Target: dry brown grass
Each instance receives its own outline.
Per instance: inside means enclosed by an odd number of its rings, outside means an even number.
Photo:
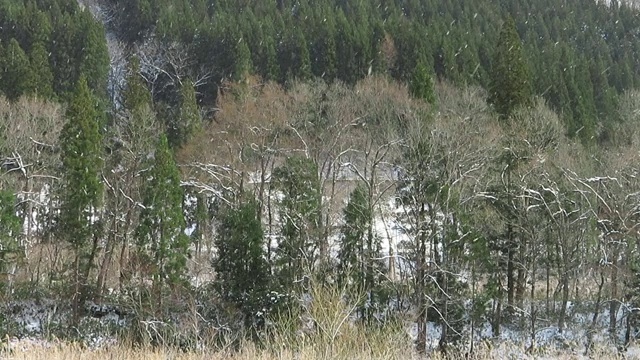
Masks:
[[[305,350],[298,352],[287,351],[279,352],[274,352],[258,350],[254,347],[247,347],[234,354],[221,352],[183,353],[159,349],[138,349],[118,347],[98,350],[88,350],[73,346],[64,345],[51,348],[36,348],[25,351],[17,351],[7,357],[7,359],[26,360],[46,359],[57,360],[68,360],[77,359],[90,360],[94,359],[98,360],[109,359],[113,360],[120,359],[129,359],[133,360],[142,359],[152,360],[181,359],[187,360],[206,359],[275,359],[327,359],[326,355],[310,350]],[[353,352],[347,355],[330,357],[334,359],[374,359],[371,357]],[[381,357],[388,359],[411,359],[412,355],[404,354],[396,354],[396,356]]]
[[[117,345],[113,346],[106,346],[99,349],[88,349],[76,345],[62,343],[57,345],[45,344],[26,344],[14,345],[12,353],[0,353],[0,358],[4,359],[27,360],[40,360],[44,359],[57,360],[70,360],[77,359],[90,360],[107,359],[114,360],[123,359],[132,360],[145,359],[150,360],[161,359],[190,360],[209,359],[213,360],[222,359],[252,360],[257,359],[273,360],[278,359],[282,360],[335,359],[445,359],[444,355],[437,353],[431,353],[420,356],[407,344],[400,344],[390,347],[384,351],[372,353],[366,347],[374,342],[365,338],[363,345],[350,348],[343,347],[332,353],[328,353],[322,348],[317,348],[310,344],[294,351],[285,347],[266,349],[259,349],[250,343],[245,344],[238,352],[220,351],[204,351],[196,353],[186,353],[175,350],[158,348],[137,348]],[[588,357],[575,353],[566,353],[554,351],[536,353],[535,355],[525,355],[520,347],[509,344],[505,344],[491,349],[485,348],[478,351],[475,356],[470,358],[479,360],[498,359],[555,359],[562,360],[585,359],[615,360],[624,358],[614,350],[601,349],[594,352]],[[461,359],[465,355],[451,353],[448,359]],[[636,359],[637,353],[629,353],[625,359]]]

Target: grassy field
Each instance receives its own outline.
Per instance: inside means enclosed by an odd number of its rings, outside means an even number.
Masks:
[[[389,344],[374,344],[370,341],[366,341],[358,346],[348,347],[338,344],[334,347],[328,345],[317,347],[312,345],[306,346],[294,351],[284,348],[260,349],[248,344],[236,352],[224,351],[189,353],[157,348],[139,348],[115,345],[103,347],[99,349],[89,349],[69,344],[33,344],[15,343],[10,353],[0,353],[0,358],[4,359],[27,360],[81,360],[129,360],[165,360],[169,359],[182,360],[227,359],[248,360],[261,359],[270,360],[349,359],[465,359],[465,354],[458,352],[452,352],[448,358],[438,353],[432,353],[421,355],[414,352],[409,344],[403,343],[395,344],[386,348]],[[596,350],[588,357],[578,353],[567,353],[551,351],[537,353],[533,355],[525,354],[522,348],[513,345],[505,344],[494,348],[482,348],[469,358],[478,360],[493,359],[556,359],[562,360],[595,359],[609,360],[628,359],[639,359],[640,352],[628,352],[624,357],[611,350],[604,349]]]
[[[311,285],[309,296],[314,300],[305,303],[303,311],[290,317],[282,318],[271,325],[268,336],[261,337],[260,346],[252,342],[233,339],[229,340],[235,346],[222,344],[203,337],[194,340],[196,351],[184,352],[168,346],[151,346],[149,337],[135,345],[125,336],[98,341],[93,345],[84,345],[50,337],[43,339],[0,339],[0,359],[46,360],[81,359],[85,360],[120,359],[159,359],[236,359],[240,360],[259,359],[304,360],[313,359],[480,359],[556,359],[565,360],[600,359],[604,360],[625,359],[640,359],[640,350],[634,343],[623,356],[612,346],[598,343],[589,356],[584,356],[584,341],[576,341],[567,346],[554,346],[552,341],[530,353],[526,351],[527,345],[505,340],[497,341],[485,340],[477,342],[472,356],[467,355],[469,343],[463,340],[461,349],[449,348],[448,357],[433,350],[425,354],[417,354],[409,329],[413,323],[410,317],[390,320],[383,324],[366,325],[356,320],[355,305],[344,299],[344,290]],[[171,339],[179,335],[186,335],[182,330],[164,335],[160,344],[172,343]]]

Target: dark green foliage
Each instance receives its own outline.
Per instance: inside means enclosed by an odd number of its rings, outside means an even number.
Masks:
[[[280,70],[283,82],[292,79],[297,79],[302,80],[310,78],[311,74],[311,64],[309,51],[307,41],[303,32],[300,29],[287,35],[283,40],[278,50],[279,56]]]
[[[380,245],[379,240],[373,230],[373,211],[369,198],[369,193],[364,186],[358,185],[351,194],[347,206],[343,209],[344,223],[341,230],[341,240],[338,255],[339,264],[337,270],[337,276],[340,284],[353,288],[356,292],[365,294],[368,301],[368,307],[361,303],[360,312],[366,320],[371,320],[372,310],[378,303],[378,292],[381,281],[380,275],[384,273],[384,265],[380,260]]]
[[[46,12],[37,8],[34,2],[30,2],[26,4],[24,19],[24,43],[32,45],[38,43],[48,44],[51,39],[52,28],[51,21]],[[30,50],[34,50],[32,46]]]
[[[16,39],[11,39],[7,46],[0,53],[3,53],[0,64],[0,80],[1,78],[0,88],[9,99],[14,100],[24,94],[28,94],[32,92],[34,79],[29,59]]]
[[[343,284],[348,279],[352,282],[354,286],[361,289],[365,288],[365,278],[367,275],[367,264],[373,254],[371,249],[367,249],[367,245],[374,242],[372,238],[374,234],[369,232],[373,215],[368,201],[366,189],[360,185],[354,189],[350,196],[348,204],[343,211],[344,223],[341,230],[342,236],[338,258],[340,262],[338,269],[338,276],[343,278]]]
[[[410,91],[412,95],[416,98],[424,100],[431,104],[435,104],[435,97],[433,80],[427,67],[420,63],[416,67],[414,70],[412,79],[410,83]]]
[[[31,72],[33,79],[32,89],[35,95],[48,99],[54,98],[54,94],[52,86],[53,82],[53,74],[48,62],[48,53],[43,43],[42,42],[38,42],[32,45],[30,56],[31,68]]]
[[[119,11],[121,38],[130,42],[141,41],[154,32],[160,41],[182,43],[193,57],[188,66],[192,74],[201,70],[209,72],[208,84],[198,85],[199,99],[214,105],[219,85],[230,78],[241,79],[246,69],[268,80],[306,79],[313,75],[330,82],[336,78],[351,85],[370,73],[387,71],[395,78],[410,84],[418,64],[423,64],[431,75],[460,84],[477,84],[490,89],[491,100],[502,117],[531,93],[541,95],[565,118],[568,134],[578,134],[582,141],[596,137],[595,129],[609,129],[615,117],[611,107],[620,93],[640,83],[640,69],[636,65],[640,56],[640,48],[634,40],[640,21],[636,10],[627,6],[608,7],[598,2],[580,1],[559,5],[556,0],[545,0],[532,3],[521,0],[510,0],[505,3],[483,0],[462,4],[457,0],[395,1],[350,3],[336,0],[266,2],[183,0],[111,0]],[[522,49],[501,50],[504,62],[496,65],[494,50],[500,36],[500,21],[507,12],[514,20],[502,34],[512,38],[501,42],[515,41],[517,33],[522,40]],[[572,76],[565,76],[565,68],[585,63],[591,67],[596,58],[598,70],[589,68],[591,84],[585,80],[583,68]],[[518,73],[519,63],[529,64],[528,86]],[[65,41],[56,41],[56,52],[64,52]],[[515,58],[513,71],[500,71]],[[507,77],[515,77],[514,89],[504,88],[511,80]],[[503,77],[495,84],[496,73]],[[563,51],[570,56],[561,59]],[[605,141],[607,134],[599,134]]]
[[[94,225],[90,219],[101,198],[102,188],[100,177],[102,163],[101,148],[101,135],[99,131],[99,115],[97,109],[97,102],[88,87],[86,80],[83,76],[78,83],[66,113],[67,121],[60,136],[61,156],[64,171],[63,175],[64,183],[60,219],[61,235],[78,251],[85,248],[94,233]]]
[[[114,1],[121,10],[121,27],[123,31],[122,34],[128,41],[134,41],[141,40],[154,22],[154,11],[151,5],[153,1],[145,0],[124,0],[120,1]]]
[[[169,142],[172,148],[181,147],[201,126],[201,119],[196,99],[195,90],[193,84],[188,80],[184,80],[180,90],[180,105],[179,112],[169,119],[167,131]]]
[[[261,323],[264,315],[265,296],[269,287],[269,269],[265,254],[264,235],[261,222],[258,216],[259,207],[254,200],[248,199],[234,208],[224,208],[218,218],[219,224],[215,241],[217,252],[213,264],[216,275],[216,287],[223,300],[229,303],[243,314],[246,326],[257,325],[256,322]]]
[[[78,60],[75,55],[76,48],[75,39],[75,24],[72,16],[67,14],[62,14],[54,24],[54,30],[52,36],[52,43],[55,43],[56,51],[52,53],[50,61],[54,75],[54,82],[53,86],[56,93],[60,95],[69,92],[76,78],[77,64]]]
[[[189,238],[184,234],[185,222],[182,209],[183,191],[180,185],[180,175],[165,135],[161,135],[158,141],[150,169],[144,174],[147,178],[143,192],[143,202],[144,208],[141,213],[138,227],[136,231],[137,246],[141,256],[152,268],[151,274],[155,291],[159,293],[164,285],[176,285],[182,283],[186,269],[186,261],[188,256]]]
[[[73,304],[74,324],[78,321],[84,302],[89,294],[88,280],[90,271],[94,264],[99,236],[101,230],[97,208],[100,204],[103,188],[100,175],[102,166],[101,146],[102,142],[99,130],[99,115],[95,98],[90,91],[85,78],[81,76],[66,112],[67,121],[60,135],[61,158],[64,169],[59,220],[60,237],[70,244],[74,254],[74,260],[71,266],[74,287]]]
[[[19,239],[21,227],[21,223],[19,218],[16,214],[15,197],[11,192],[4,191],[0,191],[0,274],[6,273],[7,267],[8,257],[18,253],[20,246]],[[0,282],[0,288],[2,285]]]
[[[282,227],[282,238],[278,246],[279,274],[281,285],[286,289],[291,288],[294,283],[300,283],[307,274],[307,267],[315,261],[315,251],[319,235],[317,231],[320,221],[320,203],[321,199],[320,184],[317,165],[310,159],[298,156],[288,158],[282,166],[274,169],[273,178],[277,188],[283,193],[283,198],[280,204],[280,215],[283,220]]]
[[[517,32],[513,18],[507,17],[503,25],[494,53],[489,90],[489,97],[488,101],[492,104],[503,119],[508,119],[517,107],[529,104],[531,100],[531,84],[528,70],[521,46],[520,39]]]
[[[245,79],[250,73],[252,68],[251,61],[251,54],[247,45],[247,42],[242,39],[236,43],[234,50],[234,64],[233,77],[235,81],[241,81]]]
[[[151,106],[152,102],[150,93],[143,79],[140,74],[140,62],[138,57],[134,56],[129,60],[127,69],[126,84],[122,94],[124,108],[130,111],[146,106]]]
[[[89,11],[84,11],[79,14],[74,25],[77,26],[80,36],[76,44],[76,51],[81,54],[79,58],[74,53],[74,59],[77,67],[75,71],[80,74],[84,74],[87,78],[88,83],[90,87],[98,96],[103,97],[106,95],[106,89],[107,77],[109,69],[109,56],[103,27],[96,23]]]
[[[86,74],[88,85],[97,97],[105,96],[107,74],[109,70],[109,60],[103,28],[93,17],[89,11],[80,11],[77,2],[65,0],[39,1],[19,0],[0,2],[0,48],[8,48],[13,38],[30,61],[19,61],[25,65],[5,67],[6,62],[15,63],[17,59],[6,58],[4,51],[0,56],[1,71],[9,73],[6,79],[12,81],[10,85],[3,80],[3,90],[10,88],[7,93],[12,99],[24,94],[37,93],[39,97],[55,97],[69,100],[82,73]],[[22,58],[16,51],[18,47],[13,44],[10,51]],[[31,75],[26,70],[27,66],[31,68]]]

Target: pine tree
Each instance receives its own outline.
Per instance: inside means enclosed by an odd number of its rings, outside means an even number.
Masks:
[[[6,273],[7,268],[8,256],[15,254],[19,251],[19,243],[18,238],[21,227],[20,218],[16,215],[15,200],[15,196],[11,192],[2,190],[4,191],[0,191],[0,274]],[[0,284],[0,289],[2,289],[4,284]]]
[[[273,81],[277,81],[280,77],[280,69],[278,65],[278,59],[276,47],[275,42],[271,36],[267,36],[265,40],[265,52],[263,61],[265,65],[264,66],[264,70],[262,71],[262,75],[266,80]]]
[[[67,121],[60,135],[61,157],[63,168],[63,184],[60,214],[60,230],[62,237],[71,245],[75,257],[73,266],[75,291],[73,299],[74,305],[74,317],[77,321],[81,311],[80,307],[87,296],[87,291],[89,272],[95,259],[95,254],[99,224],[94,217],[98,208],[103,190],[100,175],[102,165],[101,148],[101,135],[99,131],[99,114],[96,108],[96,101],[88,87],[86,80],[83,75],[78,83],[66,113]]]
[[[75,33],[76,25],[73,18],[68,14],[63,14],[58,18],[54,19],[54,30],[52,36],[52,41],[56,46],[52,48],[51,59],[51,67],[54,77],[54,91],[59,95],[66,95],[73,90],[73,86],[76,80],[77,69],[76,69],[78,61],[74,56],[77,50],[75,46]]]
[[[491,72],[488,102],[493,105],[502,119],[508,119],[518,106],[530,104],[531,98],[531,88],[529,74],[521,47],[521,42],[517,32],[514,20],[509,16],[505,21],[502,28],[494,54]]]
[[[122,29],[123,35],[127,41],[132,43],[139,40],[143,39],[148,28],[151,27],[155,19],[154,12],[151,5],[151,1],[147,0],[127,0],[118,2],[122,7]]]
[[[79,58],[76,58],[79,73],[86,75],[89,86],[97,96],[102,96],[106,95],[107,81],[109,69],[109,56],[103,27],[93,19],[93,15],[88,11],[80,13],[75,21],[79,22],[78,27],[81,41],[77,41],[74,45],[80,48],[76,53],[83,55]]]
[[[235,41],[234,52],[234,62],[233,79],[236,81],[241,81],[245,80],[250,73],[252,69],[251,58],[251,53],[248,46],[246,40],[243,38],[238,39],[240,40]]]
[[[282,226],[282,237],[278,249],[280,283],[285,288],[291,288],[295,282],[299,282],[306,274],[306,266],[314,263],[314,256],[313,249],[317,247],[316,241],[318,240],[316,230],[318,229],[320,220],[320,205],[321,197],[317,166],[312,160],[302,157],[289,157],[284,165],[275,169],[273,173],[274,181],[278,190],[282,191],[283,195],[280,205],[280,216],[284,220]]]
[[[344,222],[341,231],[342,238],[340,244],[340,249],[338,255],[339,262],[338,273],[338,277],[341,283],[348,283],[347,278],[357,287],[361,289],[364,287],[366,273],[365,264],[367,260],[363,258],[369,234],[368,233],[369,226],[372,221],[372,215],[364,187],[360,184],[351,194],[347,206],[343,209]]]
[[[38,9],[34,3],[29,2],[26,6],[25,25],[25,31],[27,39],[25,43],[29,44],[42,43],[47,44],[51,38],[52,28],[51,21],[45,12]],[[33,45],[31,45],[31,51],[33,51]]]
[[[312,61],[312,71],[315,76],[324,78],[332,81],[336,75],[336,30],[333,18],[329,17],[321,19],[323,21],[320,25],[316,25],[318,28],[317,34],[315,34],[315,42],[311,48],[311,52],[310,56]]]
[[[11,39],[4,51],[4,58],[0,66],[0,78],[2,78],[1,89],[9,99],[14,100],[24,94],[29,94],[33,88],[33,78],[29,61],[27,56],[16,39]]]
[[[429,71],[425,65],[421,63],[419,63],[414,70],[413,75],[411,81],[409,85],[410,91],[413,97],[424,100],[431,104],[435,104],[435,96],[433,82],[432,78]]]
[[[343,209],[344,223],[341,230],[341,239],[338,257],[339,261],[337,277],[339,282],[344,285],[348,285],[367,295],[369,306],[365,308],[364,304],[360,304],[360,310],[363,319],[370,320],[372,307],[378,300],[376,294],[379,283],[378,274],[382,274],[384,266],[380,260],[379,245],[378,239],[373,229],[373,213],[367,189],[363,185],[358,185],[351,194],[347,206]]]
[[[307,79],[311,76],[311,67],[310,54],[304,33],[299,28],[295,28],[285,35],[285,40],[280,43],[279,52],[279,61],[281,69],[282,82],[294,79],[298,79],[302,80]]]
[[[122,94],[124,108],[130,111],[134,111],[145,106],[151,106],[152,102],[151,95],[145,84],[144,80],[140,74],[140,62],[138,56],[132,56],[129,61],[127,67],[126,84]]]
[[[143,193],[143,208],[136,234],[138,249],[141,256],[152,267],[153,289],[160,306],[162,288],[166,285],[177,285],[182,282],[186,267],[189,243],[188,238],[184,232],[185,226],[185,221],[182,209],[183,197],[183,191],[180,185],[180,175],[165,135],[161,135],[157,144],[152,165],[147,174],[147,179]]]
[[[188,80],[184,80],[180,90],[180,109],[178,115],[171,118],[169,122],[167,131],[169,142],[172,148],[176,148],[181,146],[188,141],[192,134],[194,134],[201,126],[201,119],[197,103],[195,90],[193,84]]]
[[[261,222],[257,215],[259,208],[255,200],[249,198],[235,208],[228,208],[223,210],[219,219],[219,225],[215,243],[217,251],[213,264],[216,274],[216,287],[224,300],[230,303],[243,314],[246,327],[261,323],[262,317],[261,312],[269,282],[269,270],[265,254],[264,234]]]
[[[32,85],[36,94],[40,97],[47,99],[51,99],[54,97],[53,86],[53,75],[48,60],[48,53],[44,44],[39,42],[32,45],[31,49],[30,58],[31,71],[33,75],[34,82]]]

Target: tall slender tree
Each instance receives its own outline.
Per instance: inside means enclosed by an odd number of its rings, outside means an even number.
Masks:
[[[321,196],[317,165],[310,159],[297,156],[288,158],[283,166],[276,168],[273,173],[276,188],[282,192],[284,196],[280,204],[280,215],[282,219],[282,238],[278,247],[280,284],[285,288],[292,288],[294,283],[298,283],[308,274],[307,270],[314,264],[319,237],[318,230],[321,218],[320,207]]]
[[[29,60],[27,56],[16,39],[11,39],[4,51],[4,59],[0,59],[0,76],[2,79],[2,83],[0,83],[0,88],[9,99],[15,100],[21,95],[30,93],[33,88],[33,78]]]
[[[143,192],[143,208],[136,233],[138,249],[140,253],[140,257],[151,270],[154,294],[159,305],[162,305],[162,288],[167,285],[178,285],[182,282],[186,267],[189,243],[185,230],[185,221],[182,209],[183,197],[183,191],[180,185],[180,176],[171,150],[165,135],[161,135],[157,144],[152,164],[147,174],[146,186]]]
[[[16,215],[15,200],[15,196],[11,192],[2,190],[4,191],[0,191],[0,274],[6,273],[7,269],[8,259],[10,255],[18,253],[19,248],[19,243],[18,238],[21,226],[19,217]],[[4,290],[4,284],[0,283],[0,290]]]
[[[244,318],[245,325],[249,327],[260,324],[263,319],[261,313],[269,281],[269,270],[265,253],[264,234],[261,222],[258,216],[259,207],[255,200],[251,199],[241,204],[236,208],[230,208],[223,210],[219,219],[220,224],[215,242],[217,253],[212,265],[216,272],[216,286],[223,299],[230,303],[240,311]]]
[[[38,96],[46,99],[50,99],[54,97],[53,88],[53,75],[48,60],[48,53],[44,44],[40,42],[32,44],[30,55],[30,61],[31,71],[34,83],[32,85],[34,93]]]
[[[422,63],[418,63],[413,71],[413,75],[409,85],[410,91],[412,95],[416,98],[421,99],[431,104],[435,104],[435,96],[432,77],[427,67]]]
[[[97,103],[88,86],[85,77],[81,76],[66,113],[67,121],[60,135],[61,157],[64,171],[63,176],[64,183],[61,196],[60,228],[62,237],[70,244],[74,252],[73,275],[75,289],[73,298],[74,316],[76,321],[81,313],[81,307],[88,294],[88,278],[95,259],[98,244],[99,222],[96,218],[102,195],[103,188],[100,176],[102,166],[101,141],[101,135],[99,131],[99,114],[97,110]]]
[[[518,106],[529,104],[531,100],[531,85],[529,71],[523,54],[521,42],[516,27],[514,19],[508,16],[503,24],[497,44],[495,49],[491,71],[488,102],[492,104],[503,119],[508,119]]]
[[[201,119],[198,107],[194,85],[190,80],[184,80],[180,89],[180,107],[178,113],[169,119],[167,132],[169,143],[173,149],[181,146],[201,127]]]
[[[343,211],[344,221],[341,231],[342,235],[338,257],[339,261],[338,272],[338,279],[343,284],[355,288],[357,292],[362,292],[366,294],[370,306],[376,302],[376,287],[379,283],[378,275],[383,273],[384,263],[380,260],[380,242],[372,228],[373,214],[367,187],[360,185],[353,190],[350,196],[349,202]],[[372,315],[373,306],[366,307],[361,303],[360,311],[363,319],[370,320]]]

